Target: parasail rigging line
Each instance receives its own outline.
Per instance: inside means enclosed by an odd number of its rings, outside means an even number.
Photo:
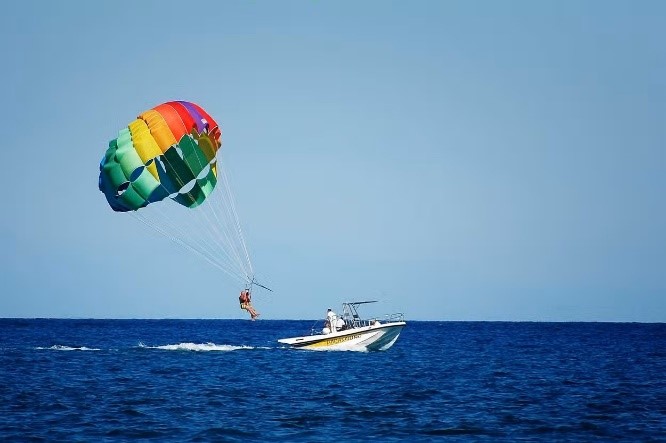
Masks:
[[[229,247],[224,250],[231,260],[235,261],[241,271],[246,277],[248,281],[251,280],[251,264],[243,262],[238,250],[238,243],[243,244],[244,240],[242,237],[234,236],[229,227],[231,223],[237,222],[229,217],[227,209],[228,205],[224,199],[222,193],[223,189],[217,189],[218,193],[212,193],[210,197],[210,201],[211,214],[202,211],[202,213],[208,221],[208,223],[218,234],[218,238],[224,238]],[[218,174],[222,167],[221,162],[218,160]],[[212,217],[216,221],[211,221]]]
[[[208,259],[209,262],[216,264],[217,267],[228,273],[230,272],[228,266],[219,260],[214,251],[210,249],[210,240],[217,241],[217,237],[212,235],[207,238],[197,237],[198,230],[196,226],[192,226],[186,230],[180,227],[181,224],[186,224],[192,219],[185,217],[182,223],[176,223],[168,224],[173,221],[166,208],[159,205],[151,205],[146,209],[153,208],[153,211],[160,213],[160,217],[155,220],[148,220],[148,212],[142,213],[150,226],[159,227],[158,232],[165,234],[168,238],[175,239],[180,245],[187,245],[189,249],[193,250]],[[180,190],[186,185],[185,181],[180,175],[177,168],[173,166],[166,155],[160,158],[167,163],[174,174]],[[163,221],[161,227],[157,220]],[[178,154],[181,155],[181,151],[176,150]],[[222,247],[221,251],[226,251]]]
[[[245,257],[249,266],[250,274],[254,276],[254,272],[250,258],[249,253],[247,249],[236,208],[235,200],[232,192],[232,188],[229,182],[228,177],[224,168],[220,168],[221,174],[223,178],[225,184],[224,189],[227,193],[229,198],[229,206],[232,212],[238,234],[238,238],[240,239],[243,250],[245,254]]]
[[[222,161],[220,151],[209,164],[204,166],[199,156],[197,160],[203,171],[208,165],[209,169],[215,165],[217,173],[224,178],[222,189],[218,186],[218,192],[213,192],[209,197],[209,204],[212,214],[216,218],[216,223],[212,221],[207,211],[202,210],[198,212],[206,218],[208,226],[212,228],[218,234],[215,238],[220,239],[220,232],[224,237],[234,255],[233,258],[241,271],[249,282],[252,278],[253,274],[253,270],[243,235],[240,229],[240,224],[237,212],[236,212],[230,184]],[[245,263],[242,259],[239,252],[239,245],[245,253]],[[230,227],[232,222],[236,229],[235,236]],[[223,249],[230,259],[232,258],[227,249]],[[219,212],[222,212],[222,216],[220,216]],[[206,201],[202,203],[205,205]]]
[[[238,277],[238,274],[228,269],[223,265],[218,262],[203,251],[174,236],[157,224],[149,220],[144,214],[140,214],[136,212],[132,212],[132,216],[152,229],[163,235],[177,244],[194,253],[200,256],[214,266],[224,272],[231,277],[242,282],[244,280]]]
[[[176,222],[165,205],[150,205],[142,210],[142,214],[132,211],[136,218],[176,243],[200,255],[211,264],[241,282],[250,283],[253,279],[253,270],[236,210],[228,178],[221,161],[217,157],[206,166],[197,158],[201,170],[216,165],[218,174],[222,176],[222,184],[201,205],[188,209],[196,217],[180,217],[183,221]],[[187,185],[165,155],[161,157],[175,173],[175,178],[181,190]],[[159,214],[156,220],[149,216],[150,209]],[[181,207],[174,205],[177,210]],[[235,232],[230,229],[233,225]],[[197,183],[195,177],[193,185]]]

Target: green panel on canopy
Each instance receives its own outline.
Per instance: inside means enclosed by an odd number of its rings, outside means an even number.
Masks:
[[[207,160],[207,163],[210,163],[215,157],[216,152],[215,147],[215,143],[211,140],[209,136],[203,133],[197,140],[199,148],[200,148]]]
[[[146,201],[134,188],[131,183],[127,189],[119,198],[122,202],[132,209],[138,209],[144,205]]]
[[[146,167],[145,167],[138,178],[131,183],[139,195],[141,195],[144,200],[149,200],[150,197],[155,190],[157,188],[161,186],[160,182],[156,180]]]
[[[170,193],[168,189],[161,185],[160,185],[152,192],[148,199],[149,202],[155,202],[160,201],[164,199],[170,195]]]
[[[112,159],[115,155],[117,148],[117,139],[114,139],[109,142],[109,146],[105,153],[103,164],[107,162]]]
[[[210,195],[214,188],[217,182],[217,178],[211,169],[207,175],[204,179],[197,180],[198,184],[202,190],[206,198]]]
[[[123,171],[119,163],[112,159],[104,165],[101,172],[105,175],[109,182],[116,191],[122,184],[128,181],[127,177]]]
[[[197,182],[195,182],[194,187],[188,192],[183,194],[179,194],[173,199],[182,205],[192,208],[197,206],[205,200],[206,196],[202,190],[199,186]]]
[[[195,178],[188,166],[180,156],[175,147],[171,147],[165,152],[163,157],[167,174],[173,181],[179,189],[181,188],[186,184],[195,179]]]
[[[139,156],[135,149],[128,130],[126,129],[121,131],[117,142],[119,144],[115,155],[117,160],[120,164],[127,177],[131,177],[134,171],[139,168],[144,166],[143,160]]]
[[[194,140],[190,136],[186,135],[180,139],[179,146],[182,151],[185,163],[188,165],[194,176],[198,176],[201,171],[207,166],[208,162],[201,150]]]

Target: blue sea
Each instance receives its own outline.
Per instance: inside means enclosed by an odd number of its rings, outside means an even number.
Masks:
[[[100,320],[0,319],[0,441],[240,441],[351,442],[432,441],[666,441],[666,324],[460,322],[409,322],[394,347],[384,352],[305,351],[282,348],[275,340],[308,332],[313,321],[179,320]]]

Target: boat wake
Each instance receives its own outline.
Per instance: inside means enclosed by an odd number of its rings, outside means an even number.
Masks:
[[[78,347],[74,347],[59,345],[52,345],[54,346],[46,347],[37,347],[34,349],[39,350],[47,350],[70,351],[99,351],[102,349],[94,348],[89,348],[84,346]]]
[[[139,348],[164,350],[173,351],[189,351],[202,352],[219,351],[224,352],[240,350],[255,349],[257,348],[251,346],[219,345],[214,343],[190,343],[192,342],[157,346],[148,346],[140,342],[138,346]]]

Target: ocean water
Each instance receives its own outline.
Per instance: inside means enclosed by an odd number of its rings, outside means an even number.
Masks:
[[[96,320],[0,319],[0,441],[46,440],[51,441],[292,441],[307,442],[380,441],[666,441],[666,324],[450,322],[410,322],[392,349],[375,353],[294,350],[282,348],[275,340],[309,331],[312,321],[178,320]]]

